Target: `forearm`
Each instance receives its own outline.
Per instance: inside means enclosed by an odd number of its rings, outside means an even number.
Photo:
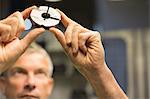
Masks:
[[[122,90],[119,86],[114,77],[112,73],[106,65],[107,64],[103,64],[106,66],[100,66],[105,68],[103,68],[94,70],[96,72],[91,73],[88,73],[85,75],[88,80],[96,92],[97,96],[101,99],[128,99],[124,92]]]

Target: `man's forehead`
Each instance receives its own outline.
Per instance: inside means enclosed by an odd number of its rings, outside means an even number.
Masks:
[[[19,62],[24,61],[29,62],[33,61],[31,62],[38,60],[37,62],[40,61],[49,61],[47,59],[43,54],[39,53],[24,53],[16,62],[16,63]]]
[[[22,53],[22,57],[21,55],[19,59],[22,58],[27,58],[25,57],[34,58],[31,56],[38,56],[39,58],[39,56],[44,58],[46,56],[42,53],[38,52],[32,52],[26,51],[26,53],[25,51],[23,55]],[[38,57],[33,57],[36,58]]]
[[[40,54],[32,54],[26,55],[28,54],[25,55],[24,53],[24,55],[20,57],[12,67],[13,68],[17,67],[24,68],[32,68],[30,69],[34,68],[38,69],[41,68],[39,69],[46,68],[47,69],[49,65],[49,64],[46,58],[45,58]]]

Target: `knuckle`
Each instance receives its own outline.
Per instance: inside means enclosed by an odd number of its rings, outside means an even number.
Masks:
[[[6,42],[7,40],[6,36],[2,36],[1,39],[2,42]]]
[[[97,31],[93,31],[94,35],[95,36],[101,38],[101,36],[99,32]]]
[[[17,16],[21,14],[19,11],[16,11],[14,14],[14,16]]]
[[[100,33],[98,31],[94,31],[95,33],[95,34],[99,35]]]
[[[74,27],[77,28],[75,29],[79,31],[81,27],[80,26],[79,24],[75,24]]]
[[[79,38],[79,40],[80,40],[84,39],[84,35],[85,34],[82,33],[78,34]]]
[[[81,31],[81,27],[77,24],[76,23],[69,26],[73,27],[72,28],[72,31],[69,31],[73,33],[64,33],[67,34],[77,34]],[[67,32],[69,32],[68,30]]]
[[[12,17],[11,19],[12,23],[18,24],[18,19],[16,17]]]
[[[12,27],[9,25],[8,26],[4,28],[4,32],[7,34],[11,32]]]

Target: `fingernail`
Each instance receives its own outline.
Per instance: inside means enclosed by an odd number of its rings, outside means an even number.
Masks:
[[[33,9],[38,7],[35,5],[32,6]]]
[[[56,27],[53,26],[48,29],[51,30]]]
[[[78,52],[78,51],[74,53],[73,51],[73,56],[77,56]]]
[[[57,11],[61,11],[57,8],[56,9]]]
[[[73,48],[73,53],[76,53],[77,52],[76,48]]]
[[[43,31],[45,31],[45,29],[43,28],[40,29]]]
[[[67,46],[70,47],[71,47],[71,43],[67,43]]]
[[[42,28],[37,28],[40,32],[44,32],[45,30],[45,29],[41,27]]]

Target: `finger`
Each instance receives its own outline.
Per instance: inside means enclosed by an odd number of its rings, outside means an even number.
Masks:
[[[11,27],[9,25],[0,23],[0,42],[5,42],[9,40],[10,33],[11,31]]]
[[[11,30],[9,39],[10,41],[14,39],[14,37],[18,37],[19,35],[18,34],[22,33],[24,30],[24,26],[25,28],[24,24],[21,13],[19,12],[15,12],[15,13],[4,20],[2,22],[6,24],[11,26]]]
[[[25,28],[25,23],[21,13],[19,13],[17,17],[19,22],[19,23],[16,36],[19,37],[22,32],[24,32]]]
[[[89,44],[86,44],[90,41],[88,41],[91,36],[92,36],[91,32],[85,32],[87,33],[83,33],[79,34],[79,48],[83,54],[86,54],[88,49],[88,47],[91,47],[87,45]]]
[[[10,17],[12,18],[7,18],[7,25],[8,23],[11,27],[11,30],[9,36],[9,41],[7,42],[14,40],[12,39],[16,38],[16,35],[18,31],[18,27],[19,23],[18,18],[14,17]]]
[[[0,37],[0,45],[2,43],[1,36]]]
[[[72,37],[73,27],[74,29],[73,25],[69,25],[66,30],[65,33],[66,45],[67,43],[68,47],[71,47],[71,43]]]
[[[85,46],[85,42],[80,42],[79,47],[80,50],[85,56],[87,52],[87,47]]]
[[[79,42],[78,40],[79,44],[79,48],[81,52],[85,55],[87,52],[87,48],[85,44],[86,42],[86,40],[83,34],[80,34],[79,37]]]
[[[5,42],[9,42],[9,33],[5,33],[5,35],[1,35],[0,38],[0,42],[7,43]]]
[[[70,18],[66,16],[63,12],[58,9],[56,9],[61,15],[61,21],[66,28],[71,22],[73,22]]]
[[[21,12],[17,11],[16,12],[9,16],[8,18],[17,17],[19,21],[20,24],[23,25],[24,25],[24,20],[22,15]]]
[[[22,15],[19,11],[19,13],[15,13],[17,14],[13,16],[16,16],[18,19],[19,23],[16,36],[18,37],[25,29],[25,23]]]
[[[4,33],[2,32],[10,32],[11,28],[10,26],[6,24],[0,23],[0,34],[3,35]]]
[[[72,50],[74,54],[77,54],[78,50],[78,34],[80,33],[80,29],[78,28],[74,28],[72,35],[72,43],[71,41],[72,47],[71,45],[72,49]]]
[[[9,36],[10,38],[10,33],[5,33],[5,35],[2,35],[1,38],[1,42],[5,43],[10,41]]]
[[[22,14],[18,11],[14,13],[7,18],[11,18],[16,17],[18,20],[18,25],[19,23],[16,36],[19,36],[21,32],[22,33],[25,29],[25,25],[24,20]]]
[[[29,17],[30,14],[33,9],[38,8],[35,6],[31,6],[33,7],[30,7],[21,12],[24,20]]]
[[[63,32],[58,29],[54,27],[52,27],[48,30],[50,30],[50,32],[52,32],[60,43],[65,50],[66,48],[66,42],[65,37],[63,33]]]
[[[45,31],[45,29],[43,28],[36,28],[32,30],[21,40],[21,43],[24,49],[26,49],[37,37]]]

